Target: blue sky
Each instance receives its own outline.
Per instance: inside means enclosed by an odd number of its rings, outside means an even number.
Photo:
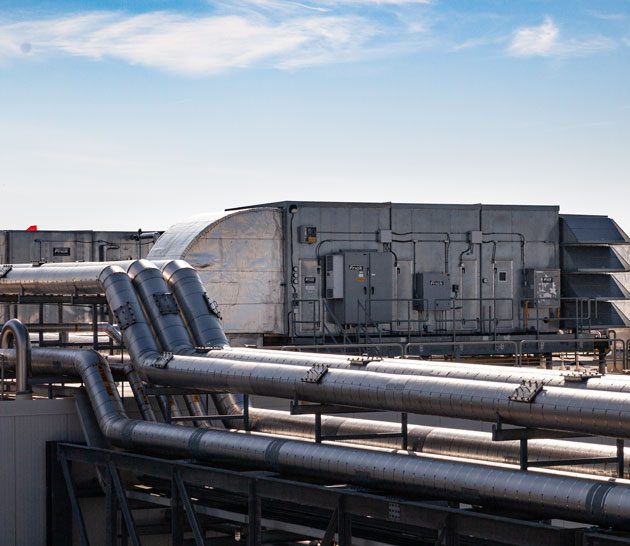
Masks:
[[[251,203],[289,199],[426,202],[558,204],[563,212],[609,214],[630,232],[629,181],[630,163],[630,1],[523,1],[355,0],[295,1],[266,0],[97,2],[4,0],[0,6],[0,182],[4,204],[1,228],[23,228],[36,222],[41,228],[162,229],[187,216]]]

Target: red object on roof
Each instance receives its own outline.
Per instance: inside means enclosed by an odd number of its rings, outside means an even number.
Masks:
[[[26,230],[27,231],[36,231],[38,230],[37,225],[33,225],[29,226]]]

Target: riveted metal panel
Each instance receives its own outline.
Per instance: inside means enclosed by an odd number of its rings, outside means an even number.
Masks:
[[[240,211],[218,219],[212,215],[177,224],[167,231],[149,253],[149,259],[180,258],[186,260],[198,271],[210,298],[216,300],[222,313],[225,330],[229,334],[242,334],[285,333],[287,328],[285,309],[285,276],[283,250],[282,211],[272,208]]]

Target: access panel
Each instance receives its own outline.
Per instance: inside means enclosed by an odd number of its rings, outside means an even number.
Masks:
[[[337,268],[343,267],[343,295],[341,299],[332,299],[331,306],[336,318],[341,324],[369,324],[381,322],[389,322],[393,320],[392,310],[394,261],[391,253],[377,252],[361,252],[349,251],[334,255],[343,257],[333,260],[327,257],[327,263],[334,263],[334,267],[338,271],[327,271],[327,297],[331,299],[334,292],[328,283],[335,282],[334,287],[338,289],[340,276]]]

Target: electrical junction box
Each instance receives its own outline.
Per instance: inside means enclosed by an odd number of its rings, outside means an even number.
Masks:
[[[414,297],[414,308],[419,311],[432,310],[436,311],[441,310],[451,309],[453,305],[452,299],[452,289],[449,274],[441,272],[436,272],[432,273],[416,273],[415,277],[416,283]]]
[[[483,232],[481,231],[476,230],[474,231],[469,231],[468,234],[468,242],[471,244],[482,244],[483,240]]]
[[[560,269],[525,269],[525,278],[524,295],[530,307],[558,308],[560,305]]]
[[[392,230],[386,230],[382,229],[378,231],[378,241],[381,243],[392,243],[393,239],[393,235]]]
[[[314,226],[300,226],[298,229],[298,242],[305,244],[313,244],[317,242],[317,228]]]

